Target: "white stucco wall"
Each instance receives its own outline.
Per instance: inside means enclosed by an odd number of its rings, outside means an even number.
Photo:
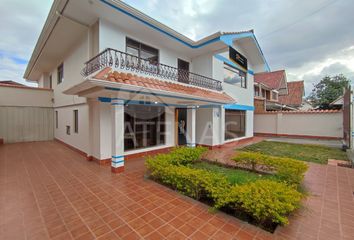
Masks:
[[[209,145],[213,145],[213,112],[212,108],[200,108],[196,110],[196,143],[199,144]]]
[[[90,152],[89,151],[89,109],[87,104],[82,104],[78,105],[54,108],[54,136],[58,139],[86,153]],[[74,110],[78,110],[78,114],[79,126],[78,133],[74,133]],[[55,117],[55,111],[58,111],[58,128],[56,128]],[[70,126],[70,136],[66,132],[66,126]]]
[[[337,113],[277,113],[255,114],[254,121],[254,132],[259,133],[287,135],[296,135],[313,136],[328,137],[343,138],[343,115],[342,111]]]
[[[177,59],[179,58],[187,62],[191,62],[191,60],[185,56],[171,49],[166,48],[161,46],[162,44],[157,42],[153,42],[145,36],[135,32],[130,31],[127,29],[123,29],[112,23],[104,19],[99,19],[99,46],[100,52],[107,48],[112,48],[126,53],[126,37],[130,38],[155,48],[159,50],[159,59],[160,63],[175,67],[177,67]]]
[[[32,88],[11,87],[5,86],[0,86],[0,106],[21,106],[44,107],[52,107],[53,105],[52,100],[53,96],[53,92],[51,90],[47,90]]]

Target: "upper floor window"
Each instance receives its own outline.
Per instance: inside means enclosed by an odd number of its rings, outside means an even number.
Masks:
[[[254,89],[254,95],[259,97],[260,95],[260,90],[258,86],[255,86]]]
[[[58,68],[57,71],[57,84],[58,84],[62,83],[64,76],[64,67],[62,63]]]
[[[224,64],[224,82],[238,86],[243,88],[247,88],[247,80],[246,73],[235,68],[227,64]]]
[[[277,92],[273,91],[272,92],[272,100],[278,100],[278,96]]]
[[[140,58],[148,60],[150,63],[154,64],[158,64],[159,62],[159,54],[158,50],[154,48],[134,40],[130,39],[131,38],[126,38],[126,51],[127,53]]]

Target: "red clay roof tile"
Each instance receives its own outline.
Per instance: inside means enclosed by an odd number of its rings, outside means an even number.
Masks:
[[[284,78],[285,74],[285,70],[281,70],[277,71],[269,72],[258,73],[254,75],[254,81],[258,83],[261,83],[273,89],[278,90],[281,86],[282,81]]]
[[[109,81],[138,86],[154,89],[163,90],[172,92],[186,94],[206,98],[213,99],[229,103],[236,102],[233,98],[228,95],[224,93],[220,93],[209,90],[196,87],[192,86],[186,86],[181,84],[150,78],[137,76],[130,73],[125,73],[114,71],[110,68],[106,68],[96,74],[93,78],[96,79]]]
[[[304,92],[304,81],[295,81],[293,82],[289,82],[287,83],[288,89],[288,95],[283,95],[279,96],[279,102],[286,105],[295,106],[300,106],[302,103],[302,99]]]

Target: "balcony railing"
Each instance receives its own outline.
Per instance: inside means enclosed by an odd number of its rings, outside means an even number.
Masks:
[[[171,80],[209,89],[220,91],[222,90],[222,86],[220,81],[187,71],[163,64],[151,62],[151,61],[146,59],[140,58],[130,54],[113,49],[108,48],[85,63],[85,66],[81,73],[85,77],[89,76],[89,75],[106,67],[111,67],[117,69],[123,69],[129,71]]]

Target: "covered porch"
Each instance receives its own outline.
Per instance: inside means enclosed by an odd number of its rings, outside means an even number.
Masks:
[[[135,75],[115,72],[110,69],[104,69],[103,71],[66,91],[65,93],[87,98],[89,105],[89,121],[90,151],[89,156],[101,164],[111,163],[112,172],[118,173],[124,171],[124,161],[132,157],[141,156],[148,152],[160,152],[175,146],[185,145],[191,147],[198,145],[213,146],[223,144],[224,138],[225,104],[233,103],[233,99],[226,94],[197,87],[193,87],[182,84],[141,77]]]

